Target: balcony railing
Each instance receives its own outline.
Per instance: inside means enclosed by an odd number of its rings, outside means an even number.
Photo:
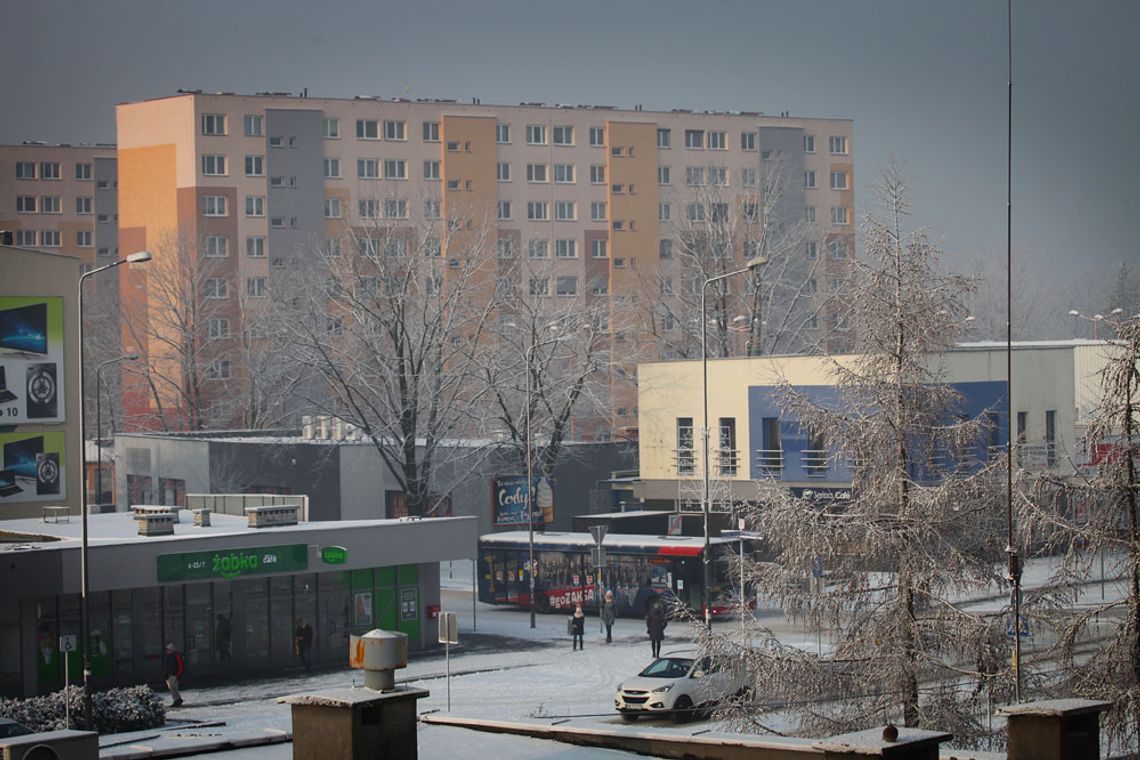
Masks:
[[[829,464],[829,452],[825,449],[805,449],[800,452],[801,459],[805,473],[810,478],[822,478],[827,476]]]
[[[767,474],[776,475],[782,473],[784,466],[784,453],[782,449],[758,449],[756,453],[758,467]]]

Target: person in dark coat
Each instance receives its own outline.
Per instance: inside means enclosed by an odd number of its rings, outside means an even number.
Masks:
[[[165,668],[164,677],[172,698],[171,707],[180,707],[183,703],[179,690],[179,681],[185,671],[185,660],[181,652],[176,649],[173,643],[166,644]]]
[[[647,632],[651,643],[652,655],[655,658],[660,656],[661,643],[664,637],[664,632],[667,625],[667,621],[664,606],[659,602],[649,605],[646,615]]]
[[[606,590],[601,611],[601,618],[606,630],[606,643],[612,643],[612,627],[616,618],[616,603],[612,591]]]
[[[219,661],[224,662],[231,661],[232,625],[229,619],[223,614],[219,613],[216,618],[215,640]]]
[[[572,650],[580,649],[584,649],[584,630],[585,616],[580,603],[575,608],[571,621]]]
[[[310,624],[299,618],[295,632],[295,653],[301,660],[306,670],[310,667],[308,656],[312,645],[313,637],[313,630]]]

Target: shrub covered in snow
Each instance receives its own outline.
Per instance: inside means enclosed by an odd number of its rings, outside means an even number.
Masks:
[[[165,721],[165,712],[162,699],[148,686],[143,685],[92,693],[92,726],[86,725],[83,715],[83,689],[79,686],[71,686],[64,690],[45,695],[24,699],[0,699],[0,715],[20,723],[37,732],[66,729],[66,706],[70,705],[71,729],[94,730],[100,733],[111,733],[141,730],[163,725]]]

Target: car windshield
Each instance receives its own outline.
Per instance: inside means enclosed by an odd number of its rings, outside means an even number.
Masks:
[[[13,737],[30,734],[31,730],[19,723],[5,719],[0,718],[0,739]]]
[[[667,657],[656,660],[640,672],[639,676],[657,678],[679,678],[687,675],[694,662],[692,658]]]

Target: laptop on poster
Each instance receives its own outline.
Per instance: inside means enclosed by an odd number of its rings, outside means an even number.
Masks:
[[[4,366],[0,366],[0,404],[8,403],[17,400],[17,396],[6,387],[6,375]]]
[[[15,484],[15,474],[7,470],[0,470],[0,497],[7,497],[22,492],[23,489]]]

